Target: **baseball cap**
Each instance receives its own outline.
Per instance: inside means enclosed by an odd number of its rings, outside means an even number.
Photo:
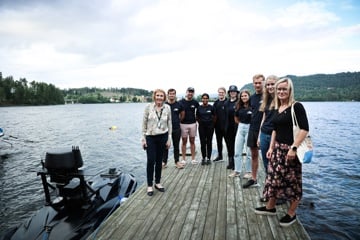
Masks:
[[[194,92],[195,91],[193,87],[189,87],[188,86],[187,91],[192,92]]]

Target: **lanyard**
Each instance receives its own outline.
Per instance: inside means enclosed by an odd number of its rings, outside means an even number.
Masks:
[[[157,127],[160,128],[161,128],[161,125],[160,121],[162,116],[163,111],[163,107],[160,112],[160,116],[156,110],[155,110],[158,120]]]

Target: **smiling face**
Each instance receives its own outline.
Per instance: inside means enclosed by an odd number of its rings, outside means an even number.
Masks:
[[[168,98],[169,102],[172,102],[176,100],[176,91],[168,91]]]
[[[194,91],[191,91],[187,90],[186,94],[186,98],[189,100],[193,99],[194,93]]]
[[[277,85],[276,92],[277,96],[280,101],[287,101],[289,98],[290,88],[289,90],[288,82],[282,82]]]
[[[218,96],[219,100],[224,100],[226,95],[226,92],[224,88],[219,88],[218,91]]]
[[[153,98],[154,101],[157,106],[161,106],[166,99],[166,96],[164,91],[159,89],[158,89],[154,91]]]
[[[244,91],[245,92],[242,92],[240,97],[241,97],[242,102],[245,103],[249,102],[249,99],[250,97],[248,93]]]
[[[274,94],[275,92],[275,86],[276,80],[274,79],[268,79],[266,82],[265,86],[268,93],[270,94]]]
[[[263,87],[264,77],[260,76],[258,77],[253,79],[253,84],[255,91],[257,94],[262,93]]]
[[[204,106],[208,105],[209,100],[209,96],[204,94],[202,97],[202,101],[203,105],[206,105]]]

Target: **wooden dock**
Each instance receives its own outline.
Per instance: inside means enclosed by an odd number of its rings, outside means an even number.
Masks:
[[[169,166],[163,170],[162,183],[167,192],[162,193],[154,189],[154,195],[150,198],[146,193],[146,184],[144,184],[103,223],[97,233],[88,239],[122,239],[152,239],[157,240],[166,239],[170,240],[179,239],[202,239],[206,240],[217,239],[221,240],[230,239],[311,239],[299,221],[286,228],[279,226],[279,219],[286,214],[287,204],[277,206],[277,216],[263,216],[254,214],[254,208],[265,205],[258,200],[262,194],[264,178],[264,172],[261,161],[258,180],[260,186],[243,190],[242,185],[247,180],[238,177],[234,178],[227,177],[232,172],[226,169],[226,161],[203,166],[199,164],[195,165],[188,163],[185,169],[177,169],[171,160]]]

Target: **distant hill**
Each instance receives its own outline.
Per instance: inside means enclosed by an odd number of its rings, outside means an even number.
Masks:
[[[301,76],[289,75],[282,77],[289,77],[293,81],[295,90],[295,99],[299,101],[360,101],[360,72],[343,72],[345,73],[327,74],[317,74],[305,76]],[[241,89],[250,89],[253,93],[253,88],[252,83],[244,85]]]

